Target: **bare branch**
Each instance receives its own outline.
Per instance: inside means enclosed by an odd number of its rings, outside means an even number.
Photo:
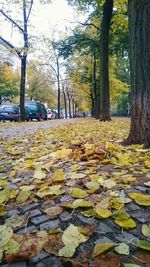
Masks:
[[[58,78],[58,75],[56,70],[51,64],[47,63],[42,63],[44,64],[38,64],[41,66],[50,66],[53,70],[54,71],[57,78]]]
[[[21,57],[21,52],[15,47],[10,43],[2,37],[0,35],[0,41],[1,39],[3,43],[4,42],[8,47],[9,45],[9,48],[13,49],[17,54],[19,57],[20,59]]]
[[[10,17],[2,10],[0,10],[0,13],[7,19],[14,24],[14,26],[18,28],[23,34],[24,32],[24,30],[19,26],[17,22],[16,22]]]
[[[33,4],[33,0],[31,0],[29,11],[27,17],[27,22],[29,19],[32,8]]]

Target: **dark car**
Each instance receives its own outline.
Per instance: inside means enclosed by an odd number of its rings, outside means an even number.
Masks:
[[[2,104],[4,105],[0,105],[0,121],[6,121],[4,120],[15,121],[19,121],[20,115],[20,109],[18,105],[10,104]]]
[[[37,101],[27,100],[29,101],[25,101],[25,108],[26,120],[30,120],[37,119],[38,121],[43,120],[41,119],[47,120],[47,111],[44,105],[44,104],[41,103]]]

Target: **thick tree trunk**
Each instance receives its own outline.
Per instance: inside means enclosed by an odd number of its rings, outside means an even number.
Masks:
[[[27,57],[25,54],[21,59],[21,75],[20,90],[20,120],[23,121],[25,120],[25,110],[24,106],[25,98],[25,89],[26,73],[26,63]]]
[[[143,144],[147,147],[150,147],[150,0],[128,0],[129,16],[129,30],[130,52],[130,56],[131,78],[131,98],[132,102],[131,113],[131,123],[130,132],[127,140],[123,143],[128,144]]]
[[[108,121],[111,120],[110,113],[110,100],[109,81],[109,73],[108,64],[109,44],[109,34],[110,24],[112,16],[113,4],[113,0],[105,0],[105,2],[103,6],[103,15],[101,29],[101,41],[100,45],[101,49],[100,70],[100,120],[104,121]]]

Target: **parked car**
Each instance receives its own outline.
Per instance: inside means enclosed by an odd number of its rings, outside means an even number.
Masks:
[[[52,119],[53,115],[53,113],[51,109],[47,108],[47,119]]]
[[[45,107],[44,104],[41,103],[37,101],[27,100],[25,102],[25,108],[26,120],[30,120],[37,119],[38,121],[43,120],[41,119],[47,120],[47,112]]]
[[[19,121],[20,115],[20,109],[18,105],[10,104],[3,104],[1,105],[0,106],[0,121],[6,121],[4,120],[15,121]]]
[[[52,119],[58,119],[58,115],[57,110],[52,110],[53,115],[52,113]]]

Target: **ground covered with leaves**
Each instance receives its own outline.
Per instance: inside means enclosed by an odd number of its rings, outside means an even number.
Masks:
[[[150,266],[150,163],[150,150],[137,145],[125,147],[121,145],[122,140],[127,136],[129,128],[129,119],[114,119],[110,122],[100,122],[93,119],[83,119],[47,130],[40,130],[32,135],[28,135],[10,140],[1,139],[0,146],[0,259],[1,265],[21,261],[20,266],[39,266],[55,266],[112,267],[122,266],[127,267]]]

